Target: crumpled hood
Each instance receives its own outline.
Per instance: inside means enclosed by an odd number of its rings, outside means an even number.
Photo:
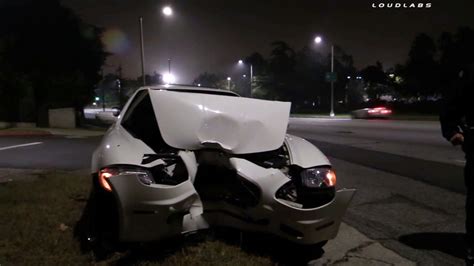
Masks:
[[[268,151],[277,149],[283,144],[287,128],[291,103],[287,102],[279,102],[237,97],[195,93],[177,92],[162,90],[150,90],[150,96],[163,140],[171,147],[188,150],[196,150],[204,148],[220,148],[234,154],[242,154]]]

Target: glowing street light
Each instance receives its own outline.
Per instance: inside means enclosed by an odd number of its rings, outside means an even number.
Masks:
[[[335,116],[334,109],[334,67],[334,45],[331,45],[331,81],[330,79],[331,85],[331,107],[330,116],[333,117]],[[318,43],[318,45],[322,43],[322,37],[318,36],[316,36],[314,40],[317,45]]]
[[[176,78],[173,74],[169,73],[163,75],[163,80],[165,83],[166,84],[174,84],[176,82]]]
[[[322,42],[322,38],[320,36],[316,36],[318,37],[315,37],[314,41],[317,45],[318,44]]]
[[[254,65],[250,64],[250,90],[249,97],[252,97],[252,89],[253,73],[253,66]],[[243,60],[239,59],[241,60],[238,60],[238,64],[241,65],[245,65]],[[245,75],[242,76],[245,77]]]
[[[231,77],[227,77],[228,87],[229,92],[230,90]]]
[[[164,8],[163,6],[162,13],[166,16],[171,16],[173,13],[173,11],[171,7],[169,6],[165,6]]]
[[[141,54],[140,52],[141,60],[141,68],[142,76],[143,86],[146,86],[145,71],[145,64],[144,59],[145,61],[144,45],[143,26],[143,18],[141,15],[139,18],[140,38],[140,48]],[[166,6],[162,8],[162,13],[167,17],[171,16],[173,13],[173,11],[171,7],[170,6]]]

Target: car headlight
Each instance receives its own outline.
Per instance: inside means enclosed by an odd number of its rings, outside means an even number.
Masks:
[[[301,180],[301,184],[305,187],[310,188],[333,187],[336,185],[336,174],[332,169],[328,168],[312,168],[308,169],[304,169],[300,174]]]
[[[304,169],[297,167],[290,168],[290,175],[292,180],[288,182],[279,189],[275,195],[277,199],[283,200],[283,202],[290,206],[303,209],[320,207],[332,201],[335,197],[336,174],[328,165],[323,167],[317,167],[306,169]]]
[[[165,156],[161,158],[164,162],[164,163],[151,168],[146,168],[134,166],[124,165],[112,166],[104,168],[98,173],[98,179],[100,186],[111,193],[112,189],[109,183],[108,179],[118,176],[126,175],[135,176],[143,185],[149,185],[156,184],[174,186],[184,182],[189,179],[187,168],[181,158],[169,157]]]
[[[112,189],[108,181],[111,177],[126,175],[132,175],[136,176],[139,181],[145,185],[149,185],[155,183],[151,173],[147,170],[142,168],[124,167],[108,167],[103,169],[99,173],[99,184],[107,191],[111,192]]]

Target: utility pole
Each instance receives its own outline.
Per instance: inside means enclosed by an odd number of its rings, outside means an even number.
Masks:
[[[144,45],[143,26],[143,17],[139,17],[140,36],[141,57],[141,68],[142,76],[143,86],[146,86],[145,70],[144,57]]]
[[[122,66],[121,63],[117,69],[117,78],[116,83],[118,91],[119,102],[119,106],[122,107],[122,92],[121,88],[122,72]]]
[[[168,74],[171,74],[171,59],[168,59]]]
[[[331,45],[331,82],[331,108],[330,115],[332,118],[335,114],[334,113],[334,77],[333,79],[334,73],[334,45]]]
[[[253,66],[254,65],[250,64],[250,94],[249,92],[250,99],[252,96],[252,90],[253,74]]]

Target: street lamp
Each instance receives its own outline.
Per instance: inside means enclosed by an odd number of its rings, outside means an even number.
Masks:
[[[250,91],[248,95],[250,96],[248,97],[252,97],[252,89],[253,73],[253,65],[251,64],[249,64],[250,70]],[[238,63],[240,65],[244,65],[244,61],[243,60],[239,60]]]
[[[143,18],[141,15],[139,18],[140,38],[140,46],[141,54],[140,52],[141,60],[141,66],[142,78],[143,86],[146,86],[145,69],[144,56],[145,58],[144,49],[144,45],[143,26]],[[173,13],[173,11],[171,7],[169,6],[165,6],[164,8],[163,6],[162,12],[164,15],[168,17],[172,15]]]
[[[176,78],[172,73],[168,73],[163,75],[163,80],[165,83],[166,84],[174,84],[176,80]]]
[[[322,38],[319,36],[317,36],[314,41],[315,41],[316,44],[318,44],[322,42]]]
[[[330,116],[333,117],[335,116],[334,109],[334,46],[332,43],[331,48],[331,75],[330,79],[331,85],[331,103],[330,101],[331,107]],[[322,42],[322,37],[318,36],[316,38],[315,36],[314,42],[317,44],[321,44]]]
[[[230,85],[231,81],[231,77],[227,77],[228,87],[229,92],[231,90],[230,87],[231,83]]]
[[[171,7],[169,6],[165,6],[164,8],[163,6],[162,13],[166,16],[171,16],[173,13],[173,11]]]

